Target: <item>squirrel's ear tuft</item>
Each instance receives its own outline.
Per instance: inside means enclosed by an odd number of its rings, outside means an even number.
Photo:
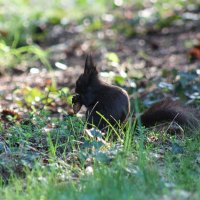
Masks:
[[[89,56],[88,54],[86,58],[85,65],[84,74],[93,74],[97,75],[98,73],[98,72],[95,65],[94,66],[93,60],[91,54],[89,54]]]

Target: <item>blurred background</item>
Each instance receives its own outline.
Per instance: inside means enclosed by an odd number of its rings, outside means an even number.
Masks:
[[[200,98],[198,80],[196,86],[193,81],[199,79],[200,39],[200,2],[196,0],[115,0],[109,1],[101,0],[10,0],[0,0],[0,51],[1,107],[12,106],[13,108],[23,105],[30,109],[37,108],[36,104],[43,100],[45,91],[52,90],[52,97],[55,102],[59,95],[58,91],[61,87],[66,95],[66,100],[70,105],[75,81],[83,69],[86,54],[92,53],[103,78],[108,81],[126,88],[131,96],[137,89],[141,97],[145,97],[144,104],[148,105],[163,96],[163,92],[193,101]]]

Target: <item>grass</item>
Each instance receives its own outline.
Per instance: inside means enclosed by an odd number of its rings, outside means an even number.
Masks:
[[[23,195],[25,197],[24,199],[39,199],[42,197],[45,199],[103,199],[142,199],[153,196],[154,190],[159,190],[160,194],[160,184],[156,184],[161,182],[156,174],[154,169],[137,169],[134,176],[126,167],[129,163],[124,163],[125,160],[119,157],[114,161],[112,163],[113,166],[109,168],[104,165],[98,165],[94,167],[94,176],[86,175],[82,176],[79,183],[75,182],[67,183],[59,183],[55,180],[55,176],[54,171],[49,174],[48,179],[46,176],[42,176],[42,181],[40,181],[38,186],[38,177],[34,175],[30,175],[26,180],[27,181],[31,178],[31,182],[27,183],[23,181],[23,185],[29,186],[24,191],[23,186],[19,188],[19,183],[13,187],[17,189],[21,193],[25,193],[21,195],[17,196],[10,193],[10,189],[7,194],[8,198],[6,199],[11,199],[15,197],[15,199],[23,199]],[[143,173],[147,173],[153,175],[148,177],[149,181],[143,181],[146,179]],[[145,191],[147,187],[149,191]],[[149,192],[148,196],[145,192]],[[36,193],[36,195],[33,194]]]
[[[0,193],[1,199],[91,199],[159,199],[165,196],[169,198],[186,199],[197,199],[200,194],[199,160],[200,152],[199,146],[200,138],[198,134],[184,139],[179,139],[175,136],[166,135],[167,138],[161,137],[156,141],[149,139],[156,134],[144,129],[145,137],[141,137],[140,131],[135,128],[135,124],[129,123],[127,129],[122,136],[123,140],[113,139],[110,138],[106,143],[102,143],[98,138],[88,136],[83,130],[83,124],[77,117],[68,117],[64,120],[52,119],[49,122],[49,114],[43,111],[42,113],[30,116],[35,120],[28,125],[17,124],[9,128],[6,132],[2,129],[1,135],[5,140],[5,145],[8,151],[1,154],[0,169],[2,176]],[[55,127],[45,131],[45,128],[49,127],[52,122]]]

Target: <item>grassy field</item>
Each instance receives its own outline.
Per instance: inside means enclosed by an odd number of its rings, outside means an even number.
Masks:
[[[47,117],[46,114],[36,119],[35,128],[28,126],[15,126],[9,129],[8,133],[7,143],[3,145],[7,152],[1,154],[1,166],[2,180],[0,193],[2,199],[109,199],[198,199],[200,194],[199,169],[199,145],[200,139],[199,135],[194,133],[192,137],[180,138],[164,135],[146,130],[128,130],[121,134],[121,140],[102,140],[98,137],[90,138],[88,134],[82,132],[84,127],[78,122],[76,118],[68,120],[62,121],[55,119],[54,123],[56,124],[57,128],[47,132],[42,131],[45,126]],[[72,124],[76,126],[74,131]],[[21,148],[16,148],[17,144]],[[91,132],[95,135],[99,134]]]
[[[200,194],[199,171],[199,145],[200,139],[199,135],[194,133],[192,137],[180,138],[170,136],[141,129],[141,130],[134,129],[132,124],[125,132],[120,135],[121,140],[101,139],[97,132],[90,132],[97,137],[91,138],[87,133],[83,133],[83,124],[75,118],[68,119],[64,121],[56,119],[53,120],[57,128],[50,131],[44,131],[47,118],[48,118],[46,113],[36,117],[34,127],[18,125],[10,128],[7,132],[7,140],[4,146],[6,152],[1,154],[1,169],[2,177],[0,194],[2,199],[109,199],[198,199]],[[1,134],[6,133],[3,129]]]
[[[0,97],[1,112],[0,131],[0,199],[5,200],[25,199],[29,200],[80,199],[88,200],[99,199],[150,199],[169,200],[200,199],[200,128],[187,129],[169,132],[169,124],[161,130],[154,127],[147,129],[129,119],[125,127],[117,129],[111,129],[104,135],[96,129],[86,130],[84,118],[71,114],[71,100],[73,93],[74,83],[68,85],[64,84],[66,79],[70,81],[70,71],[61,76],[65,69],[81,70],[75,67],[88,51],[93,51],[97,60],[102,60],[102,77],[107,78],[111,82],[127,89],[131,98],[132,111],[142,110],[168,93],[199,109],[199,72],[200,68],[199,61],[189,64],[189,56],[186,63],[187,71],[183,71],[183,63],[168,69],[163,57],[162,62],[167,68],[156,67],[149,70],[149,63],[153,66],[149,50],[151,46],[152,56],[159,48],[155,38],[159,38],[162,33],[170,35],[177,34],[169,31],[184,27],[181,32],[188,31],[186,25],[194,24],[194,32],[199,30],[197,25],[200,19],[196,20],[200,6],[198,2],[193,0],[189,1],[178,0],[164,1],[129,1],[117,0],[108,2],[104,0],[94,1],[79,0],[75,1],[67,1],[52,0],[47,2],[42,0],[14,0],[8,1],[0,0],[0,72],[1,76]],[[134,57],[126,47],[137,37],[136,44],[143,44],[146,40],[151,41],[151,35],[156,35],[152,43],[148,46],[147,51],[139,50]],[[185,51],[177,45],[177,51],[186,53],[180,59],[187,57],[187,52],[199,39],[197,35],[191,39],[185,39],[184,43]],[[37,78],[44,73],[44,83],[37,84]],[[177,52],[169,48],[170,54],[176,57]],[[130,59],[125,59],[124,55],[130,53]],[[28,77],[28,81],[19,86],[15,80],[21,84]],[[132,96],[142,97],[139,101]],[[76,73],[71,79],[78,78]],[[131,73],[127,73],[127,69],[132,69]],[[140,69],[144,62],[146,67]],[[165,51],[159,51],[164,55]]]

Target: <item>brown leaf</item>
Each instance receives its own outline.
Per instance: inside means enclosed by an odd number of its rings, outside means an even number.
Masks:
[[[192,61],[196,60],[200,60],[200,42],[192,48],[189,52],[190,57]]]

